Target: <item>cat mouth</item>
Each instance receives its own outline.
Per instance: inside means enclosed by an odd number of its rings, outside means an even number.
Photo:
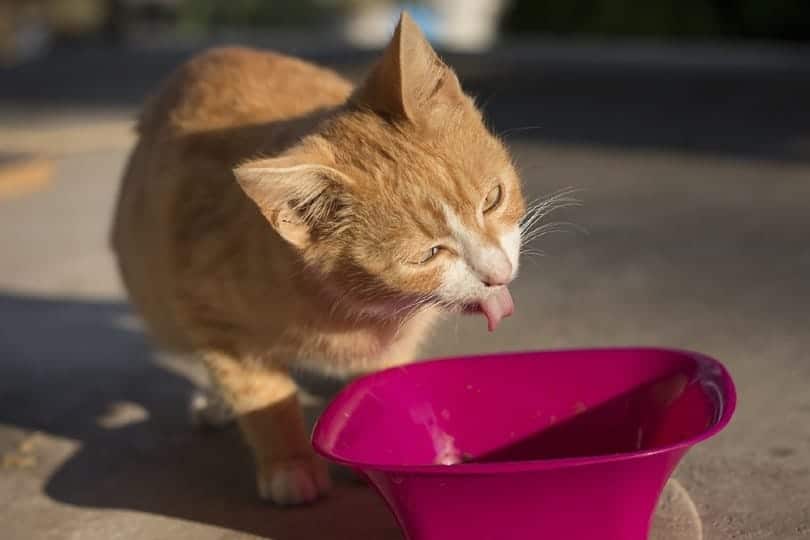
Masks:
[[[462,305],[462,312],[466,314],[481,314],[486,317],[488,324],[488,330],[491,332],[495,330],[503,319],[511,316],[514,312],[514,304],[510,293],[507,287],[503,286],[498,288],[491,294],[481,301]]]

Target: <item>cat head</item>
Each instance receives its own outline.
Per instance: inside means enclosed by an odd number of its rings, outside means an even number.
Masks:
[[[358,87],[341,111],[322,124],[317,131],[278,157],[250,161],[235,169],[237,180],[282,238],[295,248],[307,265],[319,272],[338,292],[348,307],[369,316],[394,317],[408,314],[422,306],[439,305],[451,310],[484,312],[492,330],[504,316],[512,314],[512,300],[507,287],[517,274],[521,239],[519,223],[526,210],[519,179],[504,145],[488,131],[472,99],[465,95],[454,72],[441,61],[413,21],[404,13],[391,41],[363,84]]]

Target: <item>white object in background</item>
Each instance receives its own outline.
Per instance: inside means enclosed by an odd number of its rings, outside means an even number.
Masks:
[[[398,17],[401,7],[389,2],[363,2],[361,6],[352,9],[344,22],[343,32],[350,44],[363,48],[381,48],[389,41]]]
[[[437,32],[440,43],[448,49],[461,51],[474,52],[485,50],[493,45],[497,39],[500,19],[507,5],[508,0],[432,0],[428,3],[433,7],[437,15]]]
[[[344,35],[352,45],[365,48],[379,48],[384,46],[390,38],[400,13],[404,9],[408,9],[429,40],[446,49],[469,52],[479,52],[492,46],[497,39],[500,19],[509,0],[429,0],[416,5],[384,1],[376,2],[363,2],[352,10],[344,22]]]

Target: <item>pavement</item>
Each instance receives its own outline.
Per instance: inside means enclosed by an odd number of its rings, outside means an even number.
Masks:
[[[703,522],[703,537],[711,540],[810,539],[810,100],[810,65],[805,54],[782,50],[753,54],[680,52],[674,55],[604,53],[608,48],[546,48],[514,55],[456,58],[467,87],[478,95],[495,130],[510,142],[532,198],[566,187],[580,188],[584,206],[557,215],[587,231],[548,236],[535,246],[547,256],[527,260],[513,290],[518,312],[490,336],[479,319],[454,319],[439,328],[424,354],[430,356],[522,349],[625,345],[655,345],[698,350],[726,362],[737,382],[740,399],[736,418],[723,434],[691,451],[675,475],[691,495]],[[0,72],[0,150],[46,154],[53,162],[54,178],[36,189],[0,200],[0,518],[3,539],[103,539],[122,538],[332,540],[399,538],[394,523],[375,495],[363,487],[341,482],[334,496],[313,507],[281,511],[261,504],[254,496],[250,459],[235,430],[200,432],[192,430],[185,409],[193,385],[152,350],[123,297],[106,240],[117,183],[132,139],[131,119],[144,92],[187,52],[68,49],[33,63]],[[360,62],[332,55],[324,59],[351,75],[361,72]]]

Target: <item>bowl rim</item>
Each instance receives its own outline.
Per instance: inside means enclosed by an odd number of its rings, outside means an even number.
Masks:
[[[723,363],[702,353],[686,349],[655,347],[600,347],[596,348],[568,348],[537,350],[525,350],[432,358],[404,366],[392,367],[363,376],[349,383],[326,407],[316,422],[312,432],[311,443],[316,452],[333,463],[364,471],[425,475],[479,475],[548,470],[621,462],[677,452],[681,450],[686,451],[692,447],[715,436],[729,424],[736,410],[737,400],[736,387],[729,371]],[[357,387],[366,385],[404,367],[514,356],[544,355],[551,353],[585,353],[589,354],[616,353],[634,354],[643,353],[661,353],[689,358],[696,362],[703,363],[719,370],[719,378],[723,384],[720,416],[717,421],[700,433],[677,442],[651,449],[624,453],[574,457],[513,461],[486,462],[480,463],[472,462],[449,465],[435,464],[406,465],[360,462],[338,456],[326,449],[324,444],[326,424]]]

